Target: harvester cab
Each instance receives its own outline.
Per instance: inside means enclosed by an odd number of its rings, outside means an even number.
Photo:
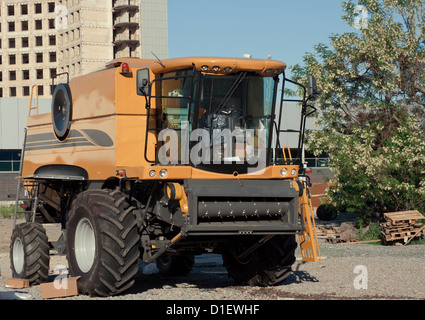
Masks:
[[[308,87],[285,78],[285,63],[273,60],[196,57],[163,60],[148,60],[121,58],[108,63],[105,68],[57,85],[52,97],[52,108],[49,114],[29,114],[15,210],[15,222],[20,201],[26,204],[26,222],[14,227],[11,248],[11,265],[14,276],[40,282],[47,279],[50,245],[67,256],[70,274],[79,277],[78,284],[81,293],[107,296],[122,293],[133,284],[139,257],[146,263],[156,262],[161,273],[168,275],[184,274],[190,271],[196,255],[208,252],[221,254],[224,265],[236,282],[253,285],[277,285],[287,278],[295,261],[296,238],[298,234],[302,258],[307,261],[319,261],[320,257],[312,210],[309,199],[309,181],[302,164],[302,150],[306,117],[316,110],[307,104],[317,93],[314,78],[310,76]],[[285,129],[282,122],[284,101],[298,102],[302,106],[299,130]],[[64,235],[53,243],[48,242],[43,223],[60,223]],[[280,144],[281,135],[298,133],[297,155],[293,157],[290,148]],[[285,85],[289,82],[298,86],[303,90],[302,100],[289,100],[284,97]],[[283,77],[282,96],[278,99],[279,81]],[[37,257],[43,257],[34,265],[27,264]]]

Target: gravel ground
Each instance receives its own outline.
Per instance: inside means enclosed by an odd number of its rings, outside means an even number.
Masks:
[[[255,287],[235,286],[222,264],[221,256],[213,254],[206,254],[196,257],[194,268],[188,276],[168,278],[158,274],[155,265],[145,265],[140,262],[135,284],[129,291],[120,296],[105,298],[92,298],[82,295],[64,298],[56,300],[212,300],[350,300],[362,300],[425,299],[425,247],[420,245],[396,246],[386,246],[366,244],[331,244],[320,240],[320,246],[322,261],[315,263],[301,261],[300,252],[297,250],[297,260],[293,267],[293,274],[285,280],[283,285],[272,287]],[[12,228],[12,220],[0,220],[0,299],[11,299],[17,297],[34,300],[41,300],[39,286],[16,290],[5,287],[6,282],[11,276],[9,265],[9,241]],[[67,265],[66,258],[52,255],[50,264],[52,271],[51,281],[56,277],[52,270],[58,265]],[[51,234],[56,234],[50,230]]]

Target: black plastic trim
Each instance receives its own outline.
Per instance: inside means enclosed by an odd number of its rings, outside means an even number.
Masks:
[[[43,179],[71,180],[88,180],[88,172],[84,169],[80,167],[76,166],[69,165],[51,164],[52,165],[47,165],[37,168],[34,173],[34,178]]]

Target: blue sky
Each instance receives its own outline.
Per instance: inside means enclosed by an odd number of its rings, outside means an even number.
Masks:
[[[289,66],[302,62],[302,58],[306,52],[313,52],[315,43],[329,43],[329,35],[355,30],[342,21],[342,1],[334,0],[208,0],[168,0],[169,57],[198,56],[222,56],[241,57],[245,53],[249,53],[255,58],[266,58],[269,53],[273,59],[284,61]]]

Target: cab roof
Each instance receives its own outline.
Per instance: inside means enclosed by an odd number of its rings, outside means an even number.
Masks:
[[[243,71],[255,72],[263,76],[276,76],[281,73],[286,69],[286,64],[280,61],[267,59],[236,58],[216,57],[186,57],[184,58],[174,58],[161,60],[149,59],[127,58],[118,58],[106,64],[106,68],[119,67],[122,63],[126,63],[132,68],[149,68],[156,74],[171,72],[195,67],[199,71],[203,73],[218,74],[228,74]]]

